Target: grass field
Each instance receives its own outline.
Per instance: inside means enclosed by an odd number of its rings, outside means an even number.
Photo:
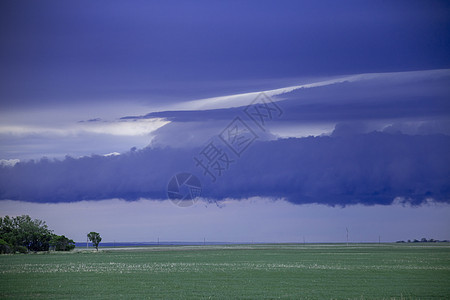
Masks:
[[[79,251],[68,253],[54,253],[0,256],[0,297],[9,299],[40,298],[46,299],[59,298],[94,298],[98,299],[125,298],[179,299],[188,298],[236,298],[259,299],[265,298],[308,299],[450,299],[450,244],[423,244],[352,244],[348,246],[341,244],[305,244],[203,246],[145,247],[132,249],[124,248],[96,251]]]

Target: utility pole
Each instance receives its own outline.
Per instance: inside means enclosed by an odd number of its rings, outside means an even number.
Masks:
[[[349,232],[347,226],[346,229],[346,235],[347,245],[348,247],[349,237]]]

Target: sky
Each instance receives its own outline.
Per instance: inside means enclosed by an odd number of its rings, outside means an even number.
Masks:
[[[2,1],[0,11],[0,216],[26,214],[46,221],[54,231],[82,242],[88,231],[99,231],[106,241],[150,242],[158,239],[170,241],[275,242],[345,242],[347,227],[353,242],[393,241],[419,238],[450,239],[450,55],[450,5],[445,1],[283,1],[132,1],[88,1],[66,2],[45,0],[40,2]]]

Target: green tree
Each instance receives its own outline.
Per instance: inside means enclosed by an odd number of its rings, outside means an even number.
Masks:
[[[23,252],[24,247],[28,251],[47,251],[49,248],[49,243],[53,235],[51,230],[50,230],[43,220],[33,219],[28,215],[24,215],[11,218],[7,216],[0,218],[0,238],[4,240],[7,244],[11,246],[13,252],[20,250]]]
[[[97,252],[98,250],[98,246],[102,239],[99,233],[95,232],[90,232],[87,236],[88,238],[93,244],[96,248]]]
[[[75,247],[75,242],[72,240],[68,238],[63,235],[62,236],[54,235],[50,241],[50,246],[54,247],[54,250],[57,251],[69,251],[74,249]]]

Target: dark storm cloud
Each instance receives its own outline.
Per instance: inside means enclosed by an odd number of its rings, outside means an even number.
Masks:
[[[414,136],[375,132],[367,134],[349,134],[342,137],[315,137],[256,142],[213,183],[210,177],[203,175],[202,170],[194,164],[193,158],[202,149],[149,148],[111,157],[95,156],[76,159],[68,158],[62,161],[43,160],[35,162],[18,163],[13,167],[0,167],[0,199],[13,199],[37,202],[68,202],[89,199],[97,200],[117,197],[132,200],[142,197],[165,199],[167,184],[170,178],[178,172],[192,172],[201,179],[204,189],[203,196],[211,199],[238,198],[261,196],[286,197],[291,203],[318,203],[330,205],[367,204],[389,204],[397,197],[403,197],[413,204],[418,204],[429,198],[444,202],[450,202],[450,137],[442,135]]]
[[[135,1],[131,3],[120,1],[84,1],[68,2],[46,0],[38,2],[20,1],[2,1],[0,5],[0,66],[1,97],[3,106],[32,105],[78,101],[105,101],[129,99],[145,99],[150,96],[152,103],[182,98],[192,99],[211,96],[211,87],[225,80],[240,82],[247,80],[372,72],[446,68],[450,67],[449,4],[445,1],[400,1],[390,2],[368,1],[282,1],[231,1],[227,2],[207,1]],[[221,92],[227,93],[237,87],[222,85]]]
[[[261,137],[213,185],[194,164],[193,158],[212,135],[216,135],[250,103],[224,105],[207,110],[192,106],[191,111],[155,111],[162,107],[192,104],[192,100],[252,91],[263,80],[271,84],[261,84],[264,90],[281,86],[284,78],[294,85],[298,84],[294,79],[374,72],[444,69],[450,67],[450,7],[446,1],[347,2],[325,1],[234,1],[226,2],[204,1],[136,1],[131,4],[120,1],[88,1],[66,2],[45,0],[37,2],[5,1],[0,3],[0,103],[2,112],[16,109],[23,118],[22,106],[30,110],[59,104],[62,117],[70,114],[69,104],[79,103],[115,108],[115,101],[137,102],[154,105],[137,118],[166,118],[172,122],[154,132],[153,148],[131,151],[118,156],[93,156],[55,161],[46,159],[0,168],[0,199],[15,199],[38,202],[67,202],[88,199],[97,200],[117,197],[132,200],[142,197],[164,199],[167,182],[176,172],[193,172],[203,179],[205,197],[215,198],[261,196],[286,197],[293,203],[322,203],[332,205],[359,203],[368,204],[390,204],[395,197],[403,197],[416,204],[428,197],[449,203],[449,137],[441,135],[403,135],[398,132],[427,134],[447,131],[449,114],[448,69],[436,76],[434,71],[407,80],[394,76],[344,82],[316,88],[299,89],[276,96],[284,115],[273,123],[291,125],[321,123],[338,124],[332,136],[268,141],[272,136]],[[371,133],[370,121],[388,120],[384,133]],[[97,114],[76,119],[88,125],[98,124]],[[41,144],[33,144],[33,139],[23,139],[37,152]],[[8,148],[14,155],[16,151],[13,138]],[[92,148],[94,136],[85,144]],[[62,140],[54,139],[55,147]],[[275,86],[271,78],[279,81]],[[121,108],[116,108],[121,117]]]

